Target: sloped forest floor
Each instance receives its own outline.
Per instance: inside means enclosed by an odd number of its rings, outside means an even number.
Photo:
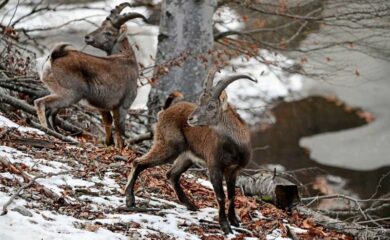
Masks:
[[[125,208],[123,191],[133,159],[148,150],[148,145],[135,141],[122,151],[112,147],[105,147],[98,138],[104,134],[98,115],[79,104],[61,111],[58,120],[60,134],[42,128],[38,123],[33,105],[33,100],[48,94],[36,74],[35,70],[31,70],[33,56],[27,58],[14,48],[5,48],[0,63],[0,205],[0,240],[26,239],[121,239],[305,239],[352,239],[352,237],[323,228],[316,220],[300,216],[297,212],[286,212],[260,200],[259,198],[243,196],[237,187],[236,207],[237,213],[242,220],[240,228],[233,228],[234,234],[224,236],[218,225],[216,201],[205,170],[191,169],[180,179],[185,191],[200,209],[198,212],[191,212],[179,204],[175,194],[165,176],[169,166],[151,168],[142,173],[135,187],[136,193],[137,209],[130,211]],[[130,112],[130,139],[150,138],[145,130],[145,114],[141,112]]]
[[[32,103],[34,99],[49,94],[31,68],[33,56],[27,58],[14,49],[6,47],[0,60],[0,205],[0,240],[27,239],[185,239],[352,239],[352,237],[323,228],[316,220],[300,216],[297,212],[286,212],[260,200],[259,198],[243,196],[237,187],[236,208],[241,221],[241,228],[233,228],[234,233],[225,237],[219,227],[217,216],[217,206],[213,192],[205,170],[191,169],[180,179],[185,191],[200,209],[198,212],[191,212],[179,204],[175,194],[165,176],[169,166],[151,168],[142,173],[137,182],[135,189],[137,208],[131,211],[125,208],[123,190],[133,160],[148,149],[148,145],[133,142],[130,147],[121,151],[112,147],[106,147],[98,142],[103,133],[98,115],[79,104],[61,111],[58,120],[61,135],[43,128],[39,125]],[[131,114],[130,140],[147,134],[145,130],[145,114],[141,112]]]
[[[311,219],[305,219],[295,212],[288,213],[252,197],[243,196],[237,188],[236,209],[242,223],[240,228],[234,228],[234,234],[224,236],[219,228],[217,217],[217,208],[212,189],[205,172],[194,169],[187,172],[180,180],[186,192],[201,209],[197,212],[191,212],[179,204],[174,192],[164,175],[170,166],[165,166],[148,169],[140,176],[135,189],[138,211],[129,211],[125,208],[123,191],[132,162],[138,154],[126,149],[122,151],[112,148],[85,143],[76,146],[56,139],[36,129],[20,126],[18,120],[9,116],[12,120],[5,117],[5,113],[0,114],[0,157],[2,161],[0,168],[0,205],[3,206],[18,189],[37,178],[32,185],[24,189],[9,206],[5,215],[0,216],[1,239],[19,239],[27,234],[32,239],[129,239],[186,239],[243,239],[251,237],[262,239],[287,239],[287,235],[293,233],[301,239],[351,239],[353,238],[332,231],[328,231],[319,226]]]

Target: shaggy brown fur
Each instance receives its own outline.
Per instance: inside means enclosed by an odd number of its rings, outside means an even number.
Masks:
[[[127,207],[133,207],[135,203],[133,188],[138,176],[144,169],[166,163],[175,162],[167,174],[177,194],[179,200],[191,210],[197,210],[196,206],[190,201],[183,191],[179,183],[180,175],[184,172],[195,162],[200,162],[206,165],[209,170],[210,180],[213,185],[219,207],[219,219],[222,230],[226,233],[232,232],[229,222],[237,227],[240,223],[235,213],[234,203],[235,183],[238,172],[248,163],[251,157],[250,133],[248,127],[235,111],[227,102],[227,97],[225,93],[217,92],[213,98],[206,88],[199,101],[199,105],[187,102],[178,102],[173,105],[169,104],[167,108],[159,113],[152,147],[148,153],[133,162],[133,167],[129,175],[126,190],[126,203]],[[229,203],[228,216],[225,212],[225,197],[222,182],[224,176],[226,181]],[[218,87],[220,92],[224,88]]]
[[[50,95],[36,100],[35,105],[40,123],[45,127],[55,128],[54,118],[60,108],[68,107],[72,104],[76,103],[82,99],[87,100],[89,104],[97,108],[101,114],[106,133],[105,143],[110,146],[113,142],[112,133],[112,125],[113,119],[116,130],[116,145],[122,149],[124,142],[122,137],[125,133],[125,120],[128,109],[136,97],[137,91],[138,67],[134,52],[130,45],[126,36],[127,28],[121,25],[126,21],[136,17],[146,18],[139,14],[132,14],[118,15],[129,4],[121,4],[114,9],[98,29],[87,35],[85,39],[86,43],[107,52],[111,56],[103,57],[99,57],[87,54],[76,50],[68,44],[59,44],[51,52],[50,62],[46,63],[41,79],[49,89],[51,93]]]

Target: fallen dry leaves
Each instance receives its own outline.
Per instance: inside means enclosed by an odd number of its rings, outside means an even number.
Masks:
[[[16,131],[9,131],[1,140],[2,144],[18,149],[37,158],[59,161],[67,161],[68,166],[83,166],[85,171],[75,172],[74,176],[87,180],[97,176],[102,176],[109,168],[116,182],[123,187],[126,183],[127,175],[131,168],[131,162],[137,157],[137,153],[127,149],[120,151],[114,148],[108,148],[102,145],[90,144],[82,144],[81,148],[71,148],[66,144],[46,135],[40,135],[32,133],[20,133]],[[307,233],[299,234],[300,239],[351,239],[350,237],[331,231],[327,231],[310,219],[304,219],[295,212],[289,213],[279,209],[270,204],[262,202],[254,197],[243,196],[237,188],[235,203],[237,215],[241,218],[243,228],[248,230],[252,233],[238,233],[233,239],[239,240],[248,237],[256,237],[262,240],[275,229],[281,229],[283,238],[287,236],[286,223],[307,230]],[[88,201],[83,201],[66,205],[56,202],[42,194],[42,188],[38,185],[33,185],[22,197],[28,199],[30,198],[41,202],[41,205],[33,207],[43,210],[50,210],[80,219],[104,219],[108,213],[127,213],[123,210],[110,209],[105,212],[93,209]],[[136,196],[147,198],[154,196],[179,203],[176,194],[165,176],[170,166],[166,165],[145,170],[140,176],[135,186]],[[199,208],[217,207],[213,191],[206,187],[196,182],[197,178],[207,179],[206,173],[197,171],[181,177],[180,182],[185,192]],[[181,224],[179,227],[206,240],[219,240],[224,238],[217,225],[197,224]],[[79,226],[80,228],[93,232],[97,231],[102,228],[131,235],[127,230],[140,228],[140,224],[133,222],[125,223],[101,224],[96,222]],[[35,147],[27,145],[22,146],[13,141],[17,137],[27,137],[53,143],[50,148]],[[87,189],[79,189],[75,191],[66,186],[62,186],[64,196],[80,197],[85,195],[98,196],[105,192],[92,192]],[[2,191],[1,186],[19,186],[19,182],[14,179],[8,179],[0,177],[0,191]],[[0,172],[9,172],[20,176],[20,171],[15,168],[8,168],[0,164]],[[165,234],[148,234],[148,239],[175,239]],[[16,165],[25,172],[33,171],[27,165],[23,164]],[[121,189],[117,189],[116,194],[120,195]],[[0,133],[4,130],[0,128]]]

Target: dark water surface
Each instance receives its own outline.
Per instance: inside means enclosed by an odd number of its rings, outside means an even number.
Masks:
[[[329,98],[314,96],[297,101],[281,103],[271,110],[276,119],[276,123],[272,125],[264,124],[260,126],[252,134],[252,140],[254,151],[253,162],[248,166],[255,169],[264,164],[279,164],[283,166],[288,170],[292,170],[317,167],[322,170],[302,171],[298,179],[305,184],[310,184],[320,175],[328,175],[324,172],[341,177],[347,181],[346,188],[357,194],[362,198],[368,198],[374,193],[380,178],[385,174],[390,171],[390,167],[382,167],[374,170],[364,171],[347,169],[319,163],[310,157],[310,149],[306,149],[300,146],[299,142],[301,138],[327,132],[339,131],[352,128],[357,128],[364,125],[369,124],[365,119],[361,117],[362,110],[357,108],[352,108],[346,105],[335,98]],[[390,192],[390,177],[387,177],[382,183],[377,196]]]

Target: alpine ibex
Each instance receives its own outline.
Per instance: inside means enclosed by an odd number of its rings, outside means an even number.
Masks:
[[[138,65],[134,52],[126,36],[127,28],[123,24],[130,19],[141,18],[146,19],[143,15],[136,13],[119,14],[125,7],[131,5],[128,3],[122,3],[112,10],[110,14],[102,23],[100,27],[85,37],[85,42],[90,45],[105,51],[110,56],[104,57],[98,57],[75,50],[71,45],[65,43],[59,44],[53,49],[50,55],[50,60],[45,64],[41,79],[49,89],[51,94],[42,98],[35,100],[35,105],[39,120],[44,127],[49,127],[56,129],[54,119],[59,109],[69,106],[83,99],[100,111],[105,129],[106,134],[105,143],[110,146],[113,142],[112,131],[112,123],[113,119],[116,130],[116,143],[118,147],[123,148],[123,138],[125,131],[125,120],[127,111],[133,102],[137,94]],[[113,118],[110,112],[111,110],[113,114]]]
[[[139,174],[147,168],[175,161],[173,165],[167,174],[180,202],[184,204],[189,210],[197,210],[196,206],[190,201],[183,191],[179,183],[180,175],[184,172],[195,162],[203,162],[208,166],[210,180],[213,186],[219,207],[219,221],[222,229],[226,234],[232,231],[229,222],[236,227],[240,224],[235,212],[234,202],[236,177],[239,171],[247,164],[251,157],[250,131],[246,124],[227,101],[227,96],[224,89],[235,80],[244,78],[255,82],[257,81],[245,75],[230,76],[220,81],[212,88],[213,80],[216,69],[208,75],[203,92],[199,99],[199,105],[183,101],[167,107],[158,114],[158,120],[154,136],[153,146],[147,154],[133,162],[132,167],[125,190],[127,207],[133,207],[135,203],[133,188]],[[225,212],[225,197],[223,187],[223,177],[225,177],[229,202],[228,216]]]

